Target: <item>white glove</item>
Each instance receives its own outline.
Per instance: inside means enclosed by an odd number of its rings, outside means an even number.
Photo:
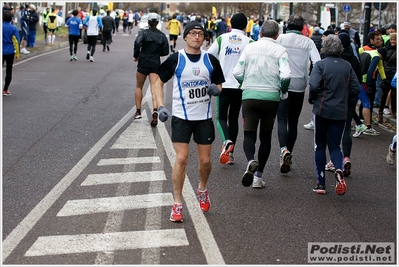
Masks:
[[[288,92],[287,92],[283,94],[280,90],[280,99],[283,100],[287,99],[288,97]]]

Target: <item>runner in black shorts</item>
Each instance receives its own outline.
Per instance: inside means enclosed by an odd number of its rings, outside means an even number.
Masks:
[[[134,50],[133,57],[135,62],[138,62],[136,76],[136,89],[135,94],[136,112],[134,118],[137,119],[141,119],[141,107],[143,95],[142,91],[145,80],[149,75],[150,86],[152,97],[153,110],[152,117],[150,124],[153,127],[157,125],[158,121],[158,115],[157,110],[158,106],[156,100],[154,91],[154,84],[158,77],[157,72],[158,67],[161,63],[160,57],[168,55],[168,41],[166,36],[156,28],[159,22],[159,16],[155,13],[150,13],[148,16],[148,24],[149,28],[139,32],[139,33],[134,43]]]
[[[176,154],[175,161],[172,172],[174,204],[171,211],[170,220],[174,222],[179,222],[183,221],[182,211],[183,207],[182,192],[186,174],[186,170],[189,154],[189,144],[192,136],[197,145],[199,180],[198,188],[196,189],[199,200],[199,208],[204,212],[208,212],[211,206],[207,187],[207,183],[212,167],[211,155],[212,145],[215,138],[215,131],[212,119],[212,109],[211,98],[220,94],[222,88],[222,84],[225,80],[220,64],[216,57],[201,49],[206,34],[204,29],[199,22],[195,21],[188,23],[182,36],[186,43],[186,48],[170,55],[159,67],[154,91],[159,105],[159,119],[164,123],[171,114],[164,106],[164,93],[163,89],[166,82],[173,80],[172,110],[173,114],[172,121],[172,140]]]
[[[185,143],[189,143],[193,134],[193,139],[195,143],[204,145],[208,144],[212,144],[215,138],[215,130],[214,125],[212,119],[193,121],[184,120],[177,117],[172,117],[172,142]]]

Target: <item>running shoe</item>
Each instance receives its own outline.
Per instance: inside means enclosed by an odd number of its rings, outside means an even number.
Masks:
[[[11,94],[9,90],[3,90],[3,96],[10,96]]]
[[[95,58],[91,56],[90,58],[90,62],[94,62],[95,60],[93,59]]]
[[[72,56],[70,56],[70,61],[73,61],[74,59],[74,57]]]
[[[314,130],[314,122],[312,121],[309,123],[304,125],[304,128],[310,130]]]
[[[338,195],[344,195],[347,190],[347,186],[344,179],[343,180],[343,175],[341,170],[337,169],[335,172],[336,184],[335,190]]]
[[[175,222],[182,222],[183,220],[182,212],[183,208],[183,205],[180,203],[175,203],[172,207],[172,209],[170,217],[170,221]]]
[[[134,119],[141,119],[142,117],[140,112],[136,111],[135,116],[134,114]]]
[[[73,58],[76,62],[78,59],[76,55],[73,55]]]
[[[229,152],[230,153],[234,148],[234,144],[231,140],[227,140],[223,143],[222,147],[222,151],[220,155],[219,160],[221,164],[227,164],[230,158]]]
[[[282,153],[280,157],[280,172],[283,173],[288,173],[290,171],[290,167],[292,162],[291,161],[292,157],[290,152],[286,149],[282,152]]]
[[[396,151],[392,151],[391,149],[391,145],[389,145],[389,149],[388,153],[386,157],[386,160],[388,164],[393,165],[395,160]]]
[[[371,127],[372,128],[367,128],[363,133],[366,135],[378,136],[380,133],[375,130],[375,129]]]
[[[326,192],[326,187],[325,185],[317,184],[317,186],[313,188],[313,192],[317,193],[318,194],[325,194]]]
[[[90,52],[88,50],[86,57],[87,60],[91,59],[90,58]]]
[[[199,205],[200,209],[204,212],[208,212],[210,208],[211,205],[207,189],[203,190],[197,189],[197,193],[199,197]]]
[[[325,169],[326,171],[330,171],[334,172],[335,171],[335,167],[331,160],[325,165]]]
[[[265,187],[265,183],[262,178],[263,177],[260,177],[254,176],[252,186],[252,188],[256,188],[260,189]]]
[[[351,173],[351,162],[349,157],[345,157],[344,160],[344,169],[343,173],[344,177],[348,177]]]
[[[361,124],[357,126],[356,125],[356,130],[354,134],[353,133],[353,137],[357,138],[358,137],[367,129],[367,126],[366,125],[362,123],[363,124]]]
[[[257,169],[258,165],[258,162],[254,160],[250,160],[248,163],[246,170],[242,178],[242,182],[243,186],[248,187],[252,184],[254,178],[254,174]]]
[[[156,111],[154,111],[152,115],[152,119],[150,123],[151,126],[153,127],[157,126],[158,122],[158,112]]]
[[[229,153],[229,161],[225,164],[230,165],[234,165],[234,158],[233,153]]]

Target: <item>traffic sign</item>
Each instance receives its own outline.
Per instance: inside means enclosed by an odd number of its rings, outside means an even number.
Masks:
[[[350,12],[351,8],[350,5],[347,4],[343,6],[344,13],[345,12]]]
[[[388,4],[389,3],[374,3],[373,4],[376,9],[384,10],[385,9],[387,8]],[[380,4],[381,4],[381,9],[380,8]]]

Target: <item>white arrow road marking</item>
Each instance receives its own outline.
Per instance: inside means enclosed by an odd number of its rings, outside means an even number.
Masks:
[[[56,216],[72,216],[88,214],[111,212],[126,210],[141,209],[163,206],[173,206],[173,198],[171,193],[159,193],[157,194],[151,194],[139,195],[127,196],[111,197],[91,199],[87,199],[69,200],[59,212]]]
[[[129,196],[128,201],[119,197],[91,200],[76,200],[68,201],[58,216],[77,215],[76,209],[66,209],[73,203],[82,212],[82,207],[88,207],[95,211],[109,212],[109,220],[103,234],[68,235],[39,237],[24,256],[37,256],[63,254],[91,252],[98,252],[97,263],[103,259],[112,261],[113,256],[104,256],[115,250],[122,250],[142,248],[144,258],[142,263],[155,263],[153,258],[159,257],[159,248],[169,246],[185,246],[189,245],[184,229],[167,230],[147,228],[160,228],[160,222],[147,225],[147,221],[151,222],[151,218],[147,218],[145,231],[123,232],[117,232],[123,215],[123,210],[132,208],[132,206],[116,206],[118,201],[123,203],[134,202],[139,202],[152,214],[159,220],[161,216],[156,207],[168,204],[172,206],[173,198],[170,193],[151,192],[158,197],[153,199],[146,194],[144,201],[144,196]],[[2,244],[3,263],[16,247],[60,196],[81,173],[107,143],[134,115],[135,106],[128,113],[103,136],[71,170],[18,225],[4,240]],[[213,265],[225,263],[204,214],[198,207],[198,201],[187,175],[183,189],[183,198],[199,239],[204,254],[208,264]],[[135,157],[121,159],[104,159],[99,161],[98,165],[102,166],[107,165],[123,164],[127,167],[140,163],[156,163],[161,162],[159,157],[144,157],[139,159]],[[164,146],[165,153],[172,167],[175,163],[175,151],[169,135],[163,123],[159,123],[157,129]],[[122,178],[123,183],[118,182],[122,186],[121,191],[129,190],[125,187],[129,184],[127,176],[117,176],[120,174],[112,174],[114,181]],[[127,143],[127,138],[119,139],[115,148],[132,148],[132,145]],[[92,176],[87,178],[87,184],[100,182],[101,176]],[[143,103],[149,100],[149,92],[143,99]],[[143,139],[147,144],[151,146],[151,140]],[[144,119],[140,122],[137,120],[132,123],[144,123]],[[129,134],[130,126],[125,132]]]
[[[55,202],[87,166],[112,137],[135,115],[135,106],[128,113],[105,134],[82,158],[60,181],[32,210],[2,242],[2,262],[4,262],[10,254],[41,218]]]
[[[161,247],[184,246],[189,245],[184,229],[165,229],[163,230],[155,230],[139,231],[125,232],[94,234],[66,235],[54,236],[40,236],[37,240],[26,253],[25,256],[36,256],[53,255],[77,253],[100,252],[104,252],[120,250],[124,250],[148,248]]]
[[[81,186],[88,186],[106,184],[128,183],[139,182],[161,181],[166,179],[165,173],[162,171],[149,171],[145,172],[129,172],[117,173],[95,174],[89,174],[86,179],[82,182]]]
[[[142,119],[138,119],[133,122],[120,136],[117,140],[112,146],[111,149],[157,149],[154,137],[150,127],[148,127],[148,117],[143,115]],[[138,127],[137,123],[145,124],[144,127]]]
[[[152,163],[159,163],[161,162],[159,158],[160,157],[138,157],[136,158],[123,158],[105,159],[101,159],[98,163],[97,165],[99,166],[112,165],[124,165],[133,164]]]

